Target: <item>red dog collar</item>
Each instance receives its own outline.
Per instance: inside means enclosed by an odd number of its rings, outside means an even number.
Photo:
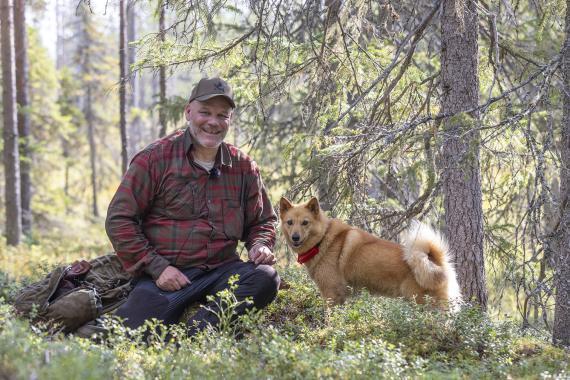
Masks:
[[[312,248],[306,252],[303,253],[298,255],[297,261],[300,265],[301,264],[305,263],[310,260],[316,255],[319,253],[319,249],[318,245]]]

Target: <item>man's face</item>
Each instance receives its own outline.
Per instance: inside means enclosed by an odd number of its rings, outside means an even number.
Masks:
[[[185,114],[193,141],[193,143],[205,148],[211,149],[218,148],[223,141],[228,131],[230,124],[232,112],[232,108],[228,102],[222,97],[219,96],[203,101],[194,100],[185,106]]]

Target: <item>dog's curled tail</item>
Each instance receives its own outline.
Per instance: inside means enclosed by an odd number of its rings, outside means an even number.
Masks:
[[[413,221],[411,227],[405,235],[402,244],[404,248],[404,259],[410,267],[418,284],[423,287],[434,290],[447,286],[447,292],[450,299],[460,299],[460,294],[453,265],[449,261],[448,244],[440,234],[428,226],[417,221]]]

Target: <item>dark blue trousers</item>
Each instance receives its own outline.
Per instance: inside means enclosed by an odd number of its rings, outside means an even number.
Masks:
[[[211,270],[206,270],[195,268],[186,269],[181,271],[190,279],[191,284],[177,291],[170,292],[159,289],[151,277],[144,275],[139,278],[125,303],[117,310],[116,314],[125,320],[125,325],[132,328],[136,328],[144,324],[147,319],[155,318],[168,325],[178,323],[186,307],[195,302],[205,303],[188,322],[190,336],[210,324],[214,326],[218,325],[218,319],[214,312],[208,310],[218,311],[216,303],[206,301],[207,295],[213,295],[222,290],[228,288],[228,280],[232,275],[239,274],[238,286],[234,293],[239,302],[249,296],[253,301],[253,305],[242,303],[236,310],[237,315],[243,314],[248,308],[255,307],[260,310],[273,301],[276,296],[280,281],[278,274],[273,267],[266,265],[256,265],[250,262],[236,261]]]

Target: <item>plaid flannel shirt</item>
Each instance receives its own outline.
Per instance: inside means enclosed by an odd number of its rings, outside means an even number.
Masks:
[[[257,164],[246,155],[230,144],[222,143],[215,160],[214,168],[219,170],[219,176],[214,176],[193,162],[191,151],[192,139],[187,127],[155,142],[137,154],[132,160],[108,209],[106,224],[106,231],[115,250],[125,269],[134,274],[145,272],[156,279],[168,265],[180,268],[197,267],[210,269],[239,259],[236,249],[238,240],[244,241],[248,250],[259,243],[273,249],[275,242],[275,228],[277,219],[262,182]]]

